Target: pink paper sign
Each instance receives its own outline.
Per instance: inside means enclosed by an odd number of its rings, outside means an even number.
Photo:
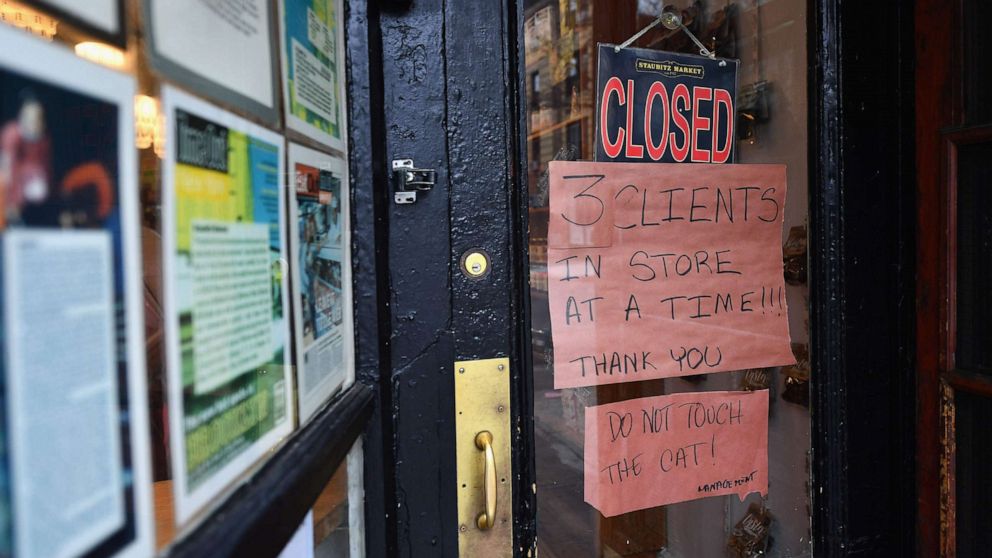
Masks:
[[[548,245],[549,300],[554,348],[555,388],[564,388],[793,364],[790,342],[781,245],[786,189],[784,165],[739,165],[551,162],[550,167],[550,207]]]
[[[752,491],[767,495],[768,461],[768,389],[754,392],[718,392],[684,393],[636,399],[586,408],[585,420],[584,478],[585,500],[607,517],[652,507],[720,495],[736,494],[742,499]]]

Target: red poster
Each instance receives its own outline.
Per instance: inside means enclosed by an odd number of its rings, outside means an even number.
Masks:
[[[786,171],[784,165],[735,165],[567,162],[551,162],[550,167],[550,206],[548,247],[549,301],[553,335],[556,389],[792,364],[782,257],[782,231],[786,194]]]
[[[586,408],[585,420],[584,483],[586,501],[607,517],[652,507],[720,495],[737,494],[742,499],[752,491],[767,495],[768,464],[768,389],[754,392],[719,392],[685,393],[636,399]]]

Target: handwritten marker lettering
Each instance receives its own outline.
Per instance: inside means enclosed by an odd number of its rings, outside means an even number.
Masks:
[[[793,364],[789,335],[787,295],[784,282],[781,240],[786,188],[784,165],[695,165],[691,164],[554,162],[550,164],[550,210],[548,240],[549,309],[552,322],[555,388],[564,388]]]
[[[751,492],[767,493],[768,463],[768,390],[749,392],[720,392],[684,393],[642,398],[586,408],[584,463],[585,500],[608,517],[641,509],[711,496],[735,494],[742,499]]]

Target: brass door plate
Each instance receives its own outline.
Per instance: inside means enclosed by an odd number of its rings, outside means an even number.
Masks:
[[[459,550],[459,556],[475,558],[513,556],[512,485],[511,448],[510,370],[508,358],[455,362],[455,400]],[[485,479],[485,453],[476,446],[476,435],[484,430],[492,433],[495,462],[497,507],[495,521],[492,529],[482,530],[478,524],[478,516],[486,510]]]

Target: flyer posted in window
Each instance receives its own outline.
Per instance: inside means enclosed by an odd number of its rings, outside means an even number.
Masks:
[[[4,418],[0,424],[0,556],[144,556],[151,552],[149,447],[139,274],[136,156],[132,112],[135,85],[132,78],[89,63],[58,47],[0,25],[0,84],[0,229],[3,361],[0,387]]]
[[[348,232],[347,161],[290,142],[288,156],[292,181],[289,198],[290,220],[290,255],[293,268],[293,301],[296,356],[295,361],[300,423],[306,422],[323,403],[352,376],[353,354],[349,236]]]
[[[163,87],[163,101],[169,139],[163,172],[163,245],[166,294],[167,361],[175,499],[178,520],[182,523],[291,431],[288,307],[285,263],[283,141],[280,136],[170,87]]]
[[[275,78],[275,44],[269,35],[275,31],[275,21],[270,15],[271,3],[265,0],[241,0],[237,2],[156,0],[147,0],[145,4],[146,28],[150,58],[157,71],[192,91],[249,113],[272,126],[277,126],[279,101]]]
[[[329,147],[344,152],[346,145],[345,126],[346,122],[344,68],[343,8],[340,0],[305,0],[293,2],[279,2],[281,25],[282,82],[286,122],[287,127]]]

